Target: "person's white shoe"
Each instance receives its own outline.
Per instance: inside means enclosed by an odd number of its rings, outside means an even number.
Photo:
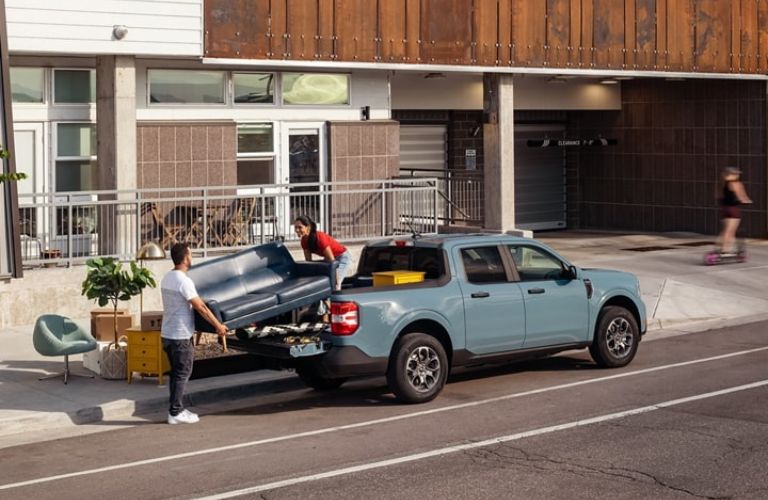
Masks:
[[[179,424],[191,424],[199,422],[199,418],[198,415],[185,409],[182,412],[175,416],[169,414],[167,419],[167,423],[172,425]]]

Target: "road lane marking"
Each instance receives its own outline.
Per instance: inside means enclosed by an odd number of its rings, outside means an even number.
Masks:
[[[440,413],[468,408],[559,390],[651,373],[751,354],[768,350],[768,346],[715,356],[654,367],[574,382],[562,384],[470,402],[365,421],[286,435],[183,453],[147,459],[63,474],[38,478],[0,485],[0,491],[77,477],[148,465],[234,450],[336,432],[388,423]]]
[[[526,438],[624,418],[701,400],[761,387],[768,385],[768,379],[757,382],[663,402],[651,405],[566,423],[531,430],[471,443],[440,448],[407,456],[363,464],[306,476],[298,477],[203,497],[196,497],[200,500],[220,500],[282,488],[315,481],[377,469],[436,457],[463,451],[485,447]]]

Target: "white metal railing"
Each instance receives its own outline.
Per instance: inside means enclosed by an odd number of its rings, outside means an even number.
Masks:
[[[436,179],[440,199],[438,204],[436,213],[439,221],[445,225],[462,225],[483,227],[484,219],[484,178],[482,172],[471,170],[442,170],[411,168],[400,168],[402,178],[416,178],[431,177]]]
[[[132,260],[140,246],[149,241],[155,241],[167,249],[176,241],[188,242],[193,250],[206,256],[209,252],[231,250],[275,240],[291,241],[297,239],[291,226],[297,215],[308,215],[325,231],[342,241],[353,241],[415,231],[425,234],[437,234],[438,220],[436,216],[438,196],[436,179],[420,178],[270,185],[144,189],[138,190],[19,194],[22,260],[25,265],[70,265],[95,256],[115,256],[124,260]]]

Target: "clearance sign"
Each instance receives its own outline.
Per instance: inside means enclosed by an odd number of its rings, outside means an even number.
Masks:
[[[548,139],[531,139],[527,141],[527,146],[534,148],[559,147],[581,147],[602,146],[617,145],[617,139],[598,138],[592,139]]]

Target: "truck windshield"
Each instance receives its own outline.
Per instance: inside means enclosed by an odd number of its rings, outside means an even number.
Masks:
[[[369,276],[374,272],[401,270],[425,272],[424,279],[438,279],[444,275],[444,265],[442,257],[442,250],[436,248],[406,246],[402,247],[367,247],[362,254],[358,270],[358,276]]]

